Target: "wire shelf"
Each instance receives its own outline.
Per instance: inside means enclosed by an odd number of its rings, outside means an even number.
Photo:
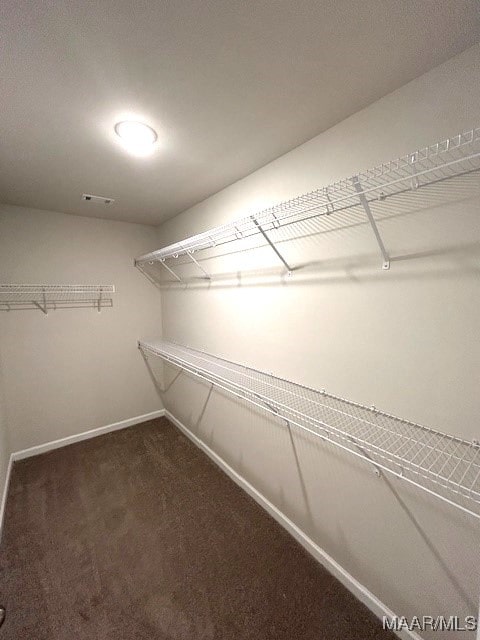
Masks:
[[[345,212],[355,207],[360,208],[371,226],[382,257],[382,268],[389,269],[390,260],[371,209],[374,203],[376,216],[381,218],[381,204],[390,197],[413,192],[421,188],[480,170],[480,128],[475,128],[396,159],[319,189],[194,236],[137,258],[134,263],[149,279],[157,283],[157,274],[149,273],[149,265],[159,264],[177,281],[182,281],[175,268],[179,258],[183,256],[197,268],[201,278],[210,279],[211,275],[194,255],[203,251],[255,237],[265,246],[270,246],[289,273],[295,269],[296,265],[290,265],[271,238],[271,233],[289,225],[295,225],[324,216]]]
[[[480,518],[480,445],[475,442],[470,442],[360,404],[277,377],[261,371],[183,346],[160,341],[139,341],[139,347],[146,358],[149,354],[157,356],[191,374],[245,400],[280,419],[374,465],[376,472],[380,469],[410,483],[471,515]]]
[[[99,311],[103,307],[113,307],[112,294],[116,292],[114,285],[57,285],[35,284],[0,284],[0,310],[9,311],[16,309],[39,309],[46,314],[51,309],[81,307],[96,307]]]

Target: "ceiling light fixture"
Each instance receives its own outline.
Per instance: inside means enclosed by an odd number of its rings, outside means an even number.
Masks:
[[[157,140],[157,134],[151,127],[143,123],[136,121],[130,121],[126,120],[116,124],[114,128],[122,143],[126,150],[137,156],[144,156],[149,155],[154,151],[155,143]]]

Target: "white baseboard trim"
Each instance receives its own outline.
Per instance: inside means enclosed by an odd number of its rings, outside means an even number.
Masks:
[[[154,419],[165,415],[165,409],[161,409],[156,411],[145,414],[124,420],[77,434],[69,436],[56,440],[15,452],[12,454],[13,462],[34,456],[81,441],[92,438],[111,432]]]
[[[327,570],[340,581],[343,585],[375,614],[381,621],[384,615],[390,618],[396,617],[393,611],[389,608],[370,591],[356,579],[310,538],[292,521],[242,476],[236,471],[221,457],[191,431],[169,411],[165,409],[165,416],[216,463],[226,474],[261,506],[282,526]],[[418,634],[412,631],[404,630],[395,634],[403,640],[423,640]]]
[[[0,542],[1,542],[3,531],[3,527],[5,511],[6,504],[8,492],[10,481],[11,473],[13,465],[13,454],[11,454],[9,458],[5,480],[2,495],[0,506]]]

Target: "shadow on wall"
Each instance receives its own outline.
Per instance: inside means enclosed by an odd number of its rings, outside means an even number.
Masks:
[[[265,227],[269,238],[291,268],[291,276],[261,235],[255,235],[207,248],[195,253],[195,260],[212,278],[199,277],[199,271],[188,256],[181,255],[166,262],[183,281],[173,281],[161,262],[146,263],[142,268],[147,276],[160,288],[228,287],[309,282],[335,282],[348,279],[382,278],[382,258],[363,207],[357,205],[336,213],[315,213],[309,218],[293,223],[284,222],[279,226]],[[447,256],[451,263],[442,267],[445,272],[467,269],[479,273],[480,236],[476,214],[480,192],[479,171],[426,186],[419,190],[405,192],[391,196],[385,201],[370,201],[370,207],[392,263],[438,256]],[[390,273],[388,277],[408,277],[408,273],[401,275]]]
[[[243,401],[226,394],[209,383],[195,379],[196,401],[188,402],[188,415],[180,417],[193,434],[219,455],[289,518],[298,525],[311,540],[325,550],[365,584],[365,575],[370,575],[373,584],[389,583],[388,589],[395,590],[398,615],[423,615],[425,611],[416,611],[417,597],[403,587],[407,577],[392,581],[391,568],[394,563],[409,565],[407,554],[412,554],[418,571],[425,567],[440,581],[431,587],[431,599],[439,615],[451,615],[453,606],[471,616],[477,609],[476,597],[458,564],[458,557],[468,553],[468,545],[450,550],[450,537],[447,546],[451,553],[446,552],[440,530],[454,527],[459,539],[477,540],[478,524],[457,515],[416,489],[400,484],[383,472],[378,479],[367,463],[354,460],[329,444],[257,409]],[[186,388],[191,389],[192,377],[166,364],[158,358],[149,359],[142,353],[152,380],[165,406],[170,406],[170,395],[177,409],[182,406]],[[271,478],[261,465],[255,469],[247,456],[251,442],[256,447],[268,447],[268,451],[259,452],[271,463],[272,456],[277,458],[279,474]],[[368,558],[368,553],[381,553],[375,546],[381,542],[386,545],[389,561],[379,574]],[[229,447],[232,430],[240,431],[241,446]],[[392,540],[387,539],[393,531],[401,536]],[[357,529],[364,529],[364,539]]]
[[[275,269],[244,272],[239,271],[234,274],[222,274],[209,281],[204,280],[165,284],[161,285],[161,289],[174,290],[213,289],[246,287],[283,286],[295,286],[315,284],[345,284],[353,282],[363,282],[376,281],[386,277],[379,266],[378,256],[370,254],[353,259],[334,259],[309,262],[295,268],[293,277],[282,271]],[[424,264],[416,266],[415,271],[395,271],[394,265],[388,275],[389,281],[400,281],[417,280],[423,277],[430,280],[448,278],[454,272],[478,277],[480,273],[480,242],[448,246],[438,249],[391,257],[391,263],[415,260],[419,261],[430,258],[445,258],[441,265]]]

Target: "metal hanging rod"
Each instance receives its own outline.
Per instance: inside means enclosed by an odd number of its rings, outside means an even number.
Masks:
[[[139,347],[145,356],[157,356],[188,373],[256,406],[271,414],[281,421],[319,438],[369,463],[377,474],[382,470],[413,485],[472,516],[480,519],[480,445],[388,414],[373,407],[369,407],[271,375],[267,373],[196,350],[162,341],[139,341]]]
[[[373,168],[327,186],[207,231],[137,258],[134,263],[144,274],[155,282],[158,273],[149,273],[149,266],[159,263],[179,281],[183,280],[174,267],[178,258],[184,255],[195,262],[207,278],[211,277],[191,254],[233,242],[239,242],[253,236],[262,236],[289,273],[295,268],[279,250],[271,233],[283,226],[293,225],[326,215],[340,214],[354,207],[363,208],[380,251],[382,269],[388,269],[390,265],[388,250],[384,243],[370,208],[371,203],[375,203],[376,211],[387,198],[413,192],[420,188],[480,170],[480,128],[475,128]]]
[[[101,307],[113,306],[112,296],[115,292],[115,285],[58,285],[36,284],[0,284],[0,310],[9,311],[16,309],[39,309],[46,315],[50,309],[81,307],[95,307],[100,313]]]

